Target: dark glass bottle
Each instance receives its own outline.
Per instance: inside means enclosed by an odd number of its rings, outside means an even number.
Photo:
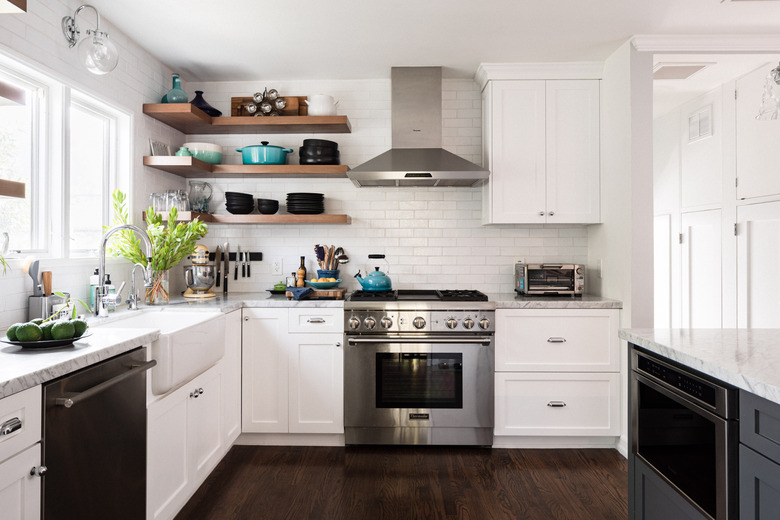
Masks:
[[[208,104],[202,97],[203,91],[199,91],[195,90],[195,96],[191,102],[192,105],[200,109],[208,115],[212,117],[220,117],[222,114],[222,112]]]
[[[296,287],[305,287],[306,273],[307,273],[305,265],[305,256],[301,256],[300,259],[301,263],[296,273],[297,278],[296,283]]]

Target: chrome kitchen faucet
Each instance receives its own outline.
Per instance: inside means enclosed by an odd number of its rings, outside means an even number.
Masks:
[[[99,254],[98,284],[95,289],[95,302],[94,315],[104,317],[108,316],[108,305],[112,299],[116,302],[121,300],[121,287],[115,296],[109,296],[108,291],[108,287],[105,282],[105,252],[108,241],[111,235],[121,230],[129,230],[133,231],[140,236],[144,243],[147,257],[147,266],[142,269],[145,287],[151,285],[152,275],[152,263],[153,247],[150,239],[147,233],[138,227],[130,224],[124,224],[109,229],[104,235],[100,245]]]

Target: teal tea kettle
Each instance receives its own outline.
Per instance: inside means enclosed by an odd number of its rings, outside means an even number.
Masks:
[[[392,290],[392,283],[390,277],[386,274],[378,269],[380,269],[377,265],[374,272],[370,272],[364,278],[361,274],[359,270],[355,277],[361,285],[363,290],[369,292],[375,292],[388,291]],[[370,259],[384,259],[386,255],[373,254],[368,255]]]

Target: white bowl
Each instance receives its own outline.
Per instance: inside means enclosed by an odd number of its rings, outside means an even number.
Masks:
[[[210,143],[196,142],[192,142],[188,143],[184,143],[182,146],[186,147],[190,150],[198,150],[216,152],[221,154],[223,153],[222,146]]]

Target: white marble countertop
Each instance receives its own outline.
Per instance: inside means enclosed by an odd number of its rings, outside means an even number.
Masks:
[[[159,336],[159,331],[152,329],[127,329],[90,327],[91,336],[75,341],[72,346],[50,349],[26,349],[19,346],[2,343],[0,349],[0,398],[57,378],[61,376],[152,342]]]
[[[780,329],[624,329],[619,331],[620,338],[718,379],[734,386],[780,404]]]
[[[585,295],[575,297],[567,296],[528,296],[518,295],[514,293],[510,293],[488,294],[489,300],[496,302],[496,309],[617,309],[622,309],[622,301],[609,299],[598,296],[585,294]]]

